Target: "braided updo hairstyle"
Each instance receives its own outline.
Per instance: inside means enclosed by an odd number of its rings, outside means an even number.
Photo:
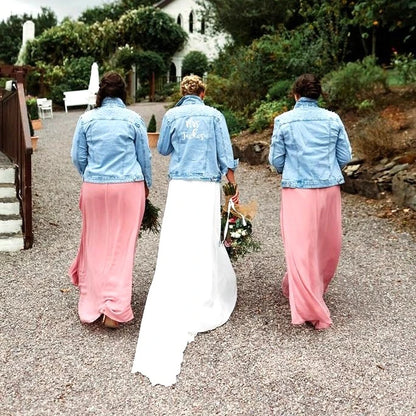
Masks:
[[[185,76],[182,81],[180,86],[181,88],[181,93],[183,96],[188,95],[195,95],[199,96],[201,92],[205,92],[206,87],[202,80],[199,76],[195,75],[188,75],[190,76]]]
[[[297,94],[301,97],[305,97],[317,100],[322,92],[321,84],[319,80],[315,75],[311,74],[303,74],[297,78],[292,88],[292,93]]]
[[[102,105],[102,102],[106,97],[119,98],[126,104],[126,84],[122,76],[116,72],[111,71],[104,74],[99,84],[99,88],[96,99],[96,106],[99,107]]]

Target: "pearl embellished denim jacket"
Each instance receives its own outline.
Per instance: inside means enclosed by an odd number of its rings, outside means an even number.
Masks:
[[[193,95],[186,95],[177,103],[175,107],[167,111],[163,119],[157,148],[161,155],[171,155],[169,169],[169,178],[174,179],[196,180],[220,182],[223,175],[227,173],[228,169],[235,170],[238,164],[238,160],[234,160],[231,142],[224,116],[217,110],[204,104],[200,97]]]
[[[291,188],[323,188],[345,183],[341,169],[351,160],[351,146],[344,126],[339,116],[335,113],[319,107],[316,100],[304,97],[300,97],[293,110],[284,113],[275,118],[269,157],[269,161],[282,176],[281,186]]]
[[[85,182],[100,183],[119,183],[140,181],[144,180],[149,188],[152,182],[151,163],[151,155],[148,143],[146,127],[141,117],[133,111],[128,109],[120,98],[113,98],[107,97],[102,101],[102,106],[86,112],[79,119],[74,134],[71,152],[72,161]]]

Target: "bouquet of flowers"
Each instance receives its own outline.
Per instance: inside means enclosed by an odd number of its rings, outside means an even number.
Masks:
[[[139,232],[139,237],[141,236],[143,231],[146,231],[155,233],[159,233],[160,229],[159,214],[160,209],[152,204],[149,199],[146,199],[145,205],[145,209],[143,218]]]
[[[221,211],[221,234],[223,239],[223,243],[228,253],[231,260],[235,260],[250,252],[257,251],[260,249],[260,244],[252,236],[252,221],[257,210],[257,203],[253,201],[245,205],[237,204],[235,205],[231,199],[236,193],[238,185],[229,183],[223,186],[223,190],[225,195],[225,201]]]

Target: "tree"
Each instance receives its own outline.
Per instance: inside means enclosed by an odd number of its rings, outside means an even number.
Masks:
[[[116,21],[108,19],[88,25],[83,22],[66,19],[58,26],[53,27],[45,31],[28,44],[27,53],[27,63],[38,67],[42,73],[45,87],[53,97],[54,101],[58,103],[62,101],[62,92],[73,89],[80,89],[84,82],[84,78],[71,76],[69,83],[68,78],[70,62],[76,62],[84,68],[92,65],[89,59],[97,62],[102,70],[115,69],[128,73],[132,64],[140,64],[139,72],[144,80],[151,86],[154,96],[154,77],[166,71],[166,64],[168,60],[184,43],[186,39],[186,33],[165,13],[160,10],[149,7],[140,7],[124,14]]]
[[[108,60],[122,43],[117,23],[109,19],[106,19],[101,22],[96,22],[89,26],[89,38],[85,40],[87,41],[85,47],[88,54],[94,57],[96,61],[100,63]]]
[[[333,66],[326,70],[332,70],[341,63],[344,59],[346,52],[351,20],[348,5],[345,0],[332,0],[328,1],[316,0],[301,1],[300,15],[305,19],[305,23],[295,30],[301,30],[311,44],[319,43],[321,48],[321,54],[322,60],[327,62],[327,66]]]
[[[110,3],[105,3],[104,5],[91,8],[89,8],[82,13],[79,19],[81,21],[88,24],[92,24],[96,22],[102,22],[107,19],[115,21],[119,19],[123,14],[130,10],[136,9],[141,6],[149,6],[153,4],[153,0],[121,0],[117,1],[114,1]]]
[[[57,19],[55,13],[49,8],[42,7],[41,12],[35,18],[30,14],[16,15],[12,15],[5,21],[0,22],[0,61],[7,64],[13,64],[16,62],[22,43],[22,39],[23,25],[26,21],[31,20],[35,23],[35,35],[37,36],[41,35],[44,31],[57,25]]]
[[[402,42],[415,45],[416,25],[415,26],[416,16],[416,1],[402,0],[395,1],[385,0],[360,0],[354,3],[353,12],[353,24],[357,25],[361,35],[362,43],[364,50],[367,55],[370,53],[376,57],[377,39],[380,36],[382,31],[395,32],[400,31],[402,35]],[[368,38],[371,42],[368,46]]]
[[[228,32],[232,37],[234,42],[238,45],[247,45],[264,34],[273,32],[279,25],[283,24],[290,28],[296,22],[299,5],[299,0],[230,0],[226,1],[220,0],[198,0],[198,3],[202,6],[205,19],[213,24],[215,30]]]
[[[170,57],[183,46],[187,38],[187,34],[171,17],[161,10],[151,7],[141,7],[137,9],[128,11],[118,20],[118,25],[121,36],[121,43],[135,46],[147,51],[155,51],[162,55],[166,59]]]
[[[149,84],[150,90],[150,101],[154,101],[155,89],[155,78],[160,75],[166,72],[167,66],[162,56],[155,52],[151,51],[144,51],[142,52],[138,52],[135,57],[135,63],[137,66],[137,73],[141,82]]]
[[[44,31],[57,25],[57,17],[55,13],[56,12],[53,12],[51,8],[47,7],[41,7],[41,13],[37,15],[37,17],[33,19],[35,26],[35,36],[37,36],[41,35]]]
[[[190,51],[184,58],[182,64],[182,76],[193,74],[199,75],[201,78],[207,70],[209,66],[207,57],[204,53],[197,51]]]
[[[73,59],[88,55],[88,47],[90,36],[89,27],[83,23],[66,20],[61,25],[48,29],[40,36],[28,43],[28,64],[35,65],[39,60],[52,65],[62,65],[64,59]]]
[[[82,13],[78,20],[87,24],[91,25],[97,22],[102,22],[107,19],[115,21],[119,19],[125,10],[121,7],[119,3],[113,2],[111,3],[105,3],[104,5],[88,8],[84,11]]]

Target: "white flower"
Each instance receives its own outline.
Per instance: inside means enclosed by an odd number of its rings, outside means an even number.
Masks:
[[[241,234],[238,232],[234,232],[230,233],[230,234],[232,238],[236,238],[237,239],[241,237]]]

